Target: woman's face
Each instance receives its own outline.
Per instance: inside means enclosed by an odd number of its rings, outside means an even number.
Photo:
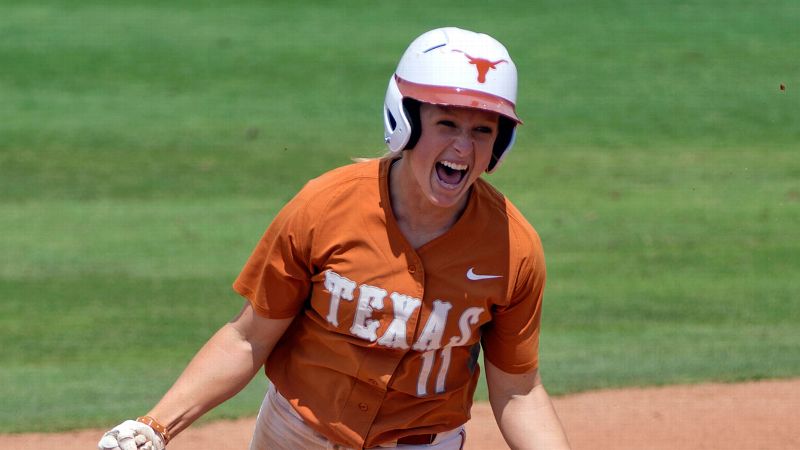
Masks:
[[[421,133],[418,143],[403,158],[408,158],[420,191],[433,205],[441,207],[459,206],[461,201],[466,201],[466,195],[474,182],[488,167],[497,133],[499,115],[495,113],[471,108],[441,106],[422,103],[420,109]]]

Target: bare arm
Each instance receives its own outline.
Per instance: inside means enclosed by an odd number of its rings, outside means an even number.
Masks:
[[[521,374],[508,374],[485,360],[486,376],[491,406],[497,423],[504,438],[511,449],[523,449],[527,450],[540,449],[554,450],[570,448],[566,435],[549,397],[542,384],[538,370]]]
[[[159,402],[148,414],[166,427],[169,433],[173,437],[211,409],[233,396],[245,387],[263,365],[270,353],[293,319],[268,319],[257,315],[248,301],[237,316],[216,332],[194,357],[174,384]]]

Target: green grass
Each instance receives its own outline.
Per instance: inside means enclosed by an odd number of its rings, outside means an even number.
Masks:
[[[0,308],[3,333],[2,369],[0,375],[4,405],[0,412],[5,431],[40,430],[54,431],[92,424],[98,425],[149,409],[158,395],[166,390],[212,331],[234,315],[242,304],[230,298],[226,284],[213,277],[153,279],[99,273],[62,279],[52,278],[45,285],[39,280],[4,281],[0,286],[6,300]],[[211,417],[233,417],[234,411],[257,411],[265,386],[265,379],[259,376],[245,391],[224,408],[214,412]]]
[[[3,2],[0,6],[0,394],[0,433],[108,425],[146,411],[161,396],[201,344],[242,305],[229,286],[271,217],[309,178],[358,156],[377,156],[383,152],[380,110],[386,82],[409,39],[430,28],[451,24],[489,32],[508,45],[520,72],[519,112],[526,122],[507,164],[490,179],[526,214],[542,236],[549,265],[540,366],[549,391],[560,394],[602,387],[758,379],[800,376],[800,280],[800,96],[800,4],[794,1],[566,2],[488,2],[470,1],[379,3],[367,1],[321,2],[239,2],[227,7],[214,2]],[[211,418],[255,414],[265,382],[261,376],[244,392],[215,411]]]

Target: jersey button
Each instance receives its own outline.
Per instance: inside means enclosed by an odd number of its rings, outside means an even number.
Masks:
[[[409,265],[408,268],[409,273],[414,274],[416,271],[416,267],[413,265]]]
[[[358,406],[360,410],[364,412],[368,411],[368,405],[365,403],[358,403],[360,404]]]

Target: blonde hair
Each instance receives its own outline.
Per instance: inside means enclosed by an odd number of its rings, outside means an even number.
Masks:
[[[376,160],[382,160],[387,159],[389,160],[394,159],[398,159],[402,157],[402,152],[395,153],[390,151],[388,151],[379,157],[351,157],[351,160],[356,163],[365,162]]]

